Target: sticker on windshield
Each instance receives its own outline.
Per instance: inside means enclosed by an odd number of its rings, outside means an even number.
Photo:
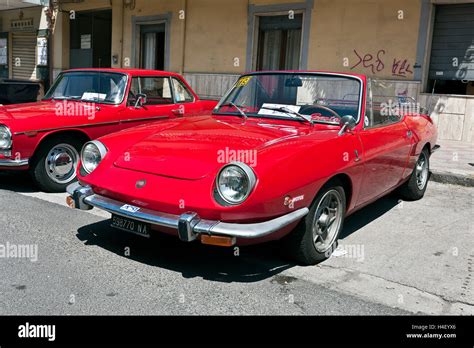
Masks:
[[[90,92],[84,92],[81,99],[84,100],[95,101],[97,100],[102,101],[106,99],[107,95],[105,94]]]
[[[283,111],[279,111],[276,109],[280,109],[282,108],[297,112],[301,109],[301,106],[296,105],[278,104],[264,103],[258,113],[258,114],[262,115],[275,116],[284,116],[288,117],[289,116],[291,117],[294,116]]]
[[[247,85],[250,81],[253,78],[250,76],[246,76],[248,77],[244,77],[240,78],[238,82],[237,83],[237,87],[243,87]]]

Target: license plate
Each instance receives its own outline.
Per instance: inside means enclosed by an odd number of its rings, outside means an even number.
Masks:
[[[112,215],[111,227],[139,235],[145,237],[149,238],[150,236],[151,225],[146,223],[131,219],[115,215]]]

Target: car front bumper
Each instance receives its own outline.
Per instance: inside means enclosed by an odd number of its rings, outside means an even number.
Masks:
[[[18,160],[4,159],[0,159],[0,168],[4,167],[11,168],[28,166],[29,162],[29,160],[27,159]]]
[[[308,214],[309,209],[305,207],[291,212],[287,214],[274,219],[258,223],[243,224],[235,223],[228,223],[215,220],[211,220],[201,219],[197,213],[189,212],[179,215],[170,214],[142,208],[126,209],[126,207],[130,207],[126,203],[117,201],[94,193],[90,186],[82,186],[80,183],[73,183],[66,190],[70,194],[69,201],[69,205],[82,210],[89,210],[95,207],[119,216],[151,224],[153,226],[169,228],[176,230],[180,239],[189,242],[194,240],[201,235],[228,237],[250,239],[261,238],[276,232],[299,220]]]

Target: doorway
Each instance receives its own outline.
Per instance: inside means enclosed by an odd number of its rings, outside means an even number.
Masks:
[[[303,14],[296,14],[293,19],[289,19],[287,15],[269,16],[259,16],[259,25],[257,47],[257,53],[256,70],[298,70],[300,66],[302,38],[302,32]]]
[[[111,68],[112,20],[112,10],[102,10],[104,11],[82,12],[77,12],[75,20],[70,20],[70,68]]]
[[[154,70],[164,70],[165,66],[165,42],[166,38],[165,33],[166,29],[165,22],[160,24],[144,24],[139,26],[140,38],[140,68]]]

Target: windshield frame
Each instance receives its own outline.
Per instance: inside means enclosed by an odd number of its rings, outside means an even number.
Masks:
[[[62,100],[82,102],[86,102],[98,104],[117,105],[121,105],[124,101],[128,93],[129,88],[130,78],[129,74],[121,72],[111,71],[87,70],[71,70],[65,71],[60,73],[53,84],[42,99],[43,101],[48,100]],[[77,99],[67,98],[61,99],[63,98],[56,99],[52,96],[48,96],[57,86],[63,77],[68,74],[72,74],[75,73],[85,73],[106,74],[112,74],[124,76],[126,77],[125,86],[124,92],[120,101],[115,103],[107,101],[93,101]]]
[[[298,75],[319,76],[323,77],[327,76],[334,77],[340,77],[355,80],[359,82],[359,91],[358,110],[356,122],[356,125],[360,123],[362,111],[364,90],[364,82],[362,78],[358,76],[341,73],[323,72],[299,71],[260,71],[256,72],[248,73],[241,75],[229,90],[224,95],[213,110],[212,114],[219,116],[232,115],[230,116],[238,115],[237,112],[217,112],[226,101],[229,96],[235,89],[238,83],[242,78],[250,76],[267,75]],[[305,121],[292,116],[286,116],[261,115],[247,114],[248,118],[266,118],[280,120],[293,120],[301,122]],[[335,125],[337,123],[321,122],[321,124]],[[316,121],[315,123],[320,123]]]

